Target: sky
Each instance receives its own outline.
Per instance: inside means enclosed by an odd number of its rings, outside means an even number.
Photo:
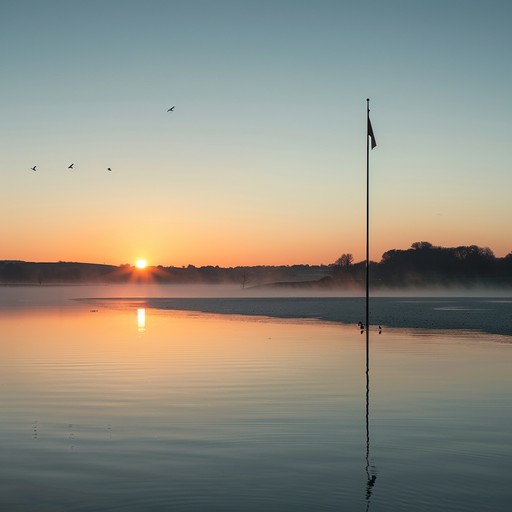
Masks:
[[[163,1],[98,0],[3,0],[0,21],[0,258],[33,261],[78,261],[121,265],[145,258],[149,264],[170,266],[331,264],[343,253],[352,253],[356,262],[365,258],[366,192],[366,98],[370,98],[370,116],[378,146],[370,153],[370,257],[377,262],[387,249],[405,249],[418,240],[444,246],[475,245],[490,247],[499,258],[512,251],[511,228],[512,215],[510,157],[512,106],[511,96],[512,2],[505,0],[350,0],[216,0]]]

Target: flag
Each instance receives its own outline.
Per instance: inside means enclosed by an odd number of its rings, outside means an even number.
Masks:
[[[377,146],[371,123],[369,116],[368,117],[367,136],[370,137],[371,141],[371,148],[372,150]]]

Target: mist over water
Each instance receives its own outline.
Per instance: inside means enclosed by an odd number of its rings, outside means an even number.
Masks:
[[[345,296],[331,292],[323,293],[316,291],[266,287],[244,288],[232,285],[179,285],[130,284],[126,285],[12,286],[0,286],[0,308],[25,307],[74,307],[77,303],[102,305],[123,303],[164,310],[193,310],[209,313],[232,314],[283,318],[312,319],[356,325],[365,318],[365,298],[361,296]],[[508,295],[474,290],[475,295],[460,294],[460,290],[450,290],[441,295],[438,289],[422,290],[422,295],[418,296],[411,290],[370,296],[370,325],[391,328],[470,330],[512,336],[512,298]]]
[[[360,288],[336,289],[308,288],[265,285],[246,287],[236,284],[182,284],[130,283],[128,284],[66,284],[44,285],[0,285],[0,305],[7,306],[15,302],[27,302],[52,304],[63,300],[80,298],[129,297],[169,297],[173,298],[188,297],[350,297],[364,297],[364,291]],[[474,288],[441,287],[417,288],[405,287],[400,289],[392,288],[380,288],[370,292],[371,297],[497,297],[512,299],[512,292],[503,289],[486,287]]]

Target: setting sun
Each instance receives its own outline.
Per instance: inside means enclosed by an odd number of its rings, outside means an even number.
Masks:
[[[135,266],[140,269],[144,269],[147,265],[147,264],[146,260],[142,259],[140,259],[136,262]]]

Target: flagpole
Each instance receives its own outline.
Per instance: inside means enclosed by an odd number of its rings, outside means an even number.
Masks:
[[[366,334],[366,359],[367,377],[368,379],[369,361],[369,288],[370,274],[369,245],[370,238],[369,237],[369,230],[370,198],[369,189],[370,191],[369,182],[370,177],[369,170],[369,154],[370,150],[369,123],[370,123],[369,116],[370,109],[369,108],[369,98],[367,98],[367,131],[366,140],[367,144],[366,151],[367,163],[366,176],[367,180],[366,201],[366,314],[365,318]]]

